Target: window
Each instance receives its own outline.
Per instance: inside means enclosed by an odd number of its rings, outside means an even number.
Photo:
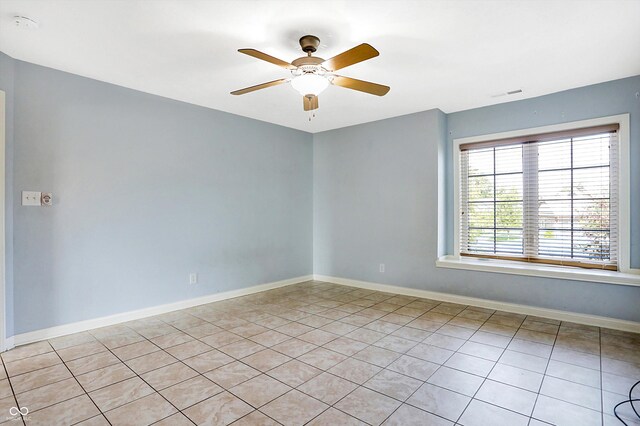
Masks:
[[[464,256],[483,257],[600,269],[618,270],[618,124],[608,125],[486,141],[459,144],[459,255]]]

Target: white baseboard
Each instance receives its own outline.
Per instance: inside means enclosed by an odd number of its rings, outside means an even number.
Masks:
[[[313,280],[327,282],[360,288],[442,301],[516,313],[537,316],[595,326],[631,332],[640,333],[640,323],[636,322],[613,318],[531,306],[478,298],[404,287],[369,282],[321,275],[314,275]]]
[[[307,275],[230,291],[219,293],[162,305],[117,314],[33,331],[16,335],[7,339],[5,343],[6,349],[38,341],[112,325],[192,307],[213,302],[234,298],[303,282],[313,280],[313,275]]]

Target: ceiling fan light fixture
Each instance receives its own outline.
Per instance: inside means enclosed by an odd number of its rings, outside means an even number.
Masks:
[[[324,76],[312,73],[305,73],[301,75],[293,77],[291,81],[291,86],[303,96],[312,95],[317,96],[327,88],[329,84],[329,80]]]

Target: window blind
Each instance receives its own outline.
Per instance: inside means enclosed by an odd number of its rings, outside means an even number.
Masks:
[[[488,257],[532,262],[617,270],[617,219],[618,197],[617,182],[618,124],[509,139],[460,145],[460,254],[465,256]]]

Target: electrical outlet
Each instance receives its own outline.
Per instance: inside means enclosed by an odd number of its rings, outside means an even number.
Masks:
[[[379,266],[379,271],[380,273],[384,273],[385,271],[385,264],[383,263],[382,262]]]
[[[197,284],[198,280],[198,276],[197,273],[190,273],[189,278],[189,283],[192,284]]]

